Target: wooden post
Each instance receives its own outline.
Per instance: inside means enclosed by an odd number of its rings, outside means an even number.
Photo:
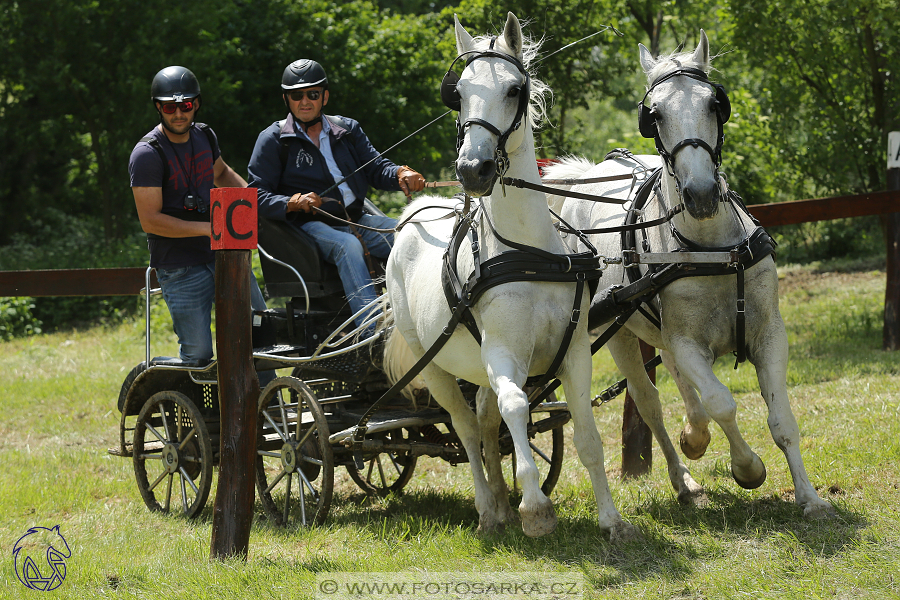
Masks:
[[[247,559],[255,493],[255,463],[257,439],[257,406],[259,398],[259,385],[252,359],[252,335],[250,291],[251,276],[250,247],[256,247],[257,231],[257,211],[256,188],[217,188],[211,194],[212,248],[216,250],[215,297],[219,400],[220,404],[220,452],[218,485],[215,499],[211,543],[211,559],[239,556]]]
[[[883,349],[887,351],[895,351],[900,350],[900,211],[881,216],[886,242],[886,285],[883,334]],[[900,190],[900,131],[889,133],[888,139],[887,190]]]
[[[652,433],[640,415],[629,390],[627,391],[623,411],[622,440],[622,473],[624,477],[638,477],[649,473],[652,467]],[[654,357],[656,349],[641,340],[640,344],[642,359],[645,363]],[[647,373],[651,381],[655,383],[655,368]]]

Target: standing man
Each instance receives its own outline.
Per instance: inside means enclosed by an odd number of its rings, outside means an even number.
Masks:
[[[357,121],[345,117],[324,115],[323,109],[329,100],[328,79],[322,66],[314,60],[300,59],[287,66],[283,73],[281,88],[282,98],[289,111],[286,119],[274,123],[259,134],[248,168],[250,185],[258,189],[259,215],[267,218],[288,222],[310,236],[326,261],[336,265],[352,311],[356,313],[376,298],[365,256],[366,249],[372,256],[387,258],[393,244],[393,233],[375,232],[359,227],[354,230],[327,216],[333,215],[356,224],[377,229],[394,229],[397,220],[367,213],[363,205],[369,186],[386,191],[402,191],[407,195],[424,189],[425,179],[411,168],[397,165],[382,157],[374,148]],[[347,177],[324,198],[319,196]],[[355,322],[360,326],[365,317],[360,315]]]
[[[201,103],[199,82],[191,71],[181,66],[170,66],[158,72],[151,83],[151,99],[161,122],[138,142],[131,154],[129,168],[132,190],[142,229],[147,233],[151,267],[155,268],[179,343],[180,359],[186,363],[204,365],[212,359],[211,312],[215,297],[215,255],[210,246],[210,190],[214,187],[247,187],[246,181],[224,162],[221,156],[216,136],[207,125],[194,122]],[[267,307],[255,279],[251,284],[251,305],[261,311]],[[274,371],[260,378],[262,386],[274,377]]]

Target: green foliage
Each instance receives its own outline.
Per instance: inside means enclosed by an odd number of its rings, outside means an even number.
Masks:
[[[0,298],[0,341],[7,341],[17,337],[23,337],[42,333],[42,322],[34,316],[33,311],[35,307],[32,298],[22,297],[12,297],[10,298]]]
[[[900,60],[900,33],[897,28],[896,3],[883,0],[818,0],[811,2],[780,0],[732,0],[729,4],[734,20],[734,42],[738,47],[750,49],[744,61],[760,71],[751,89],[771,121],[770,131],[785,167],[798,170],[800,185],[809,181],[819,194],[849,193],[884,189],[886,133],[897,127],[900,110],[900,89],[889,68]]]
[[[882,189],[884,135],[897,127],[900,93],[888,66],[900,62],[896,7],[888,0],[749,1],[599,0],[518,0],[502,5],[484,0],[435,1],[429,0],[317,0],[197,1],[181,8],[176,19],[161,16],[156,6],[135,0],[35,0],[5,4],[0,11],[0,45],[4,50],[0,76],[0,264],[99,266],[141,263],[127,250],[122,262],[104,262],[119,250],[104,250],[86,239],[125,240],[130,249],[139,230],[125,166],[134,143],[159,121],[148,99],[149,81],[162,66],[184,63],[198,75],[203,91],[203,106],[198,118],[217,130],[226,162],[243,174],[259,130],[286,114],[278,86],[284,65],[305,56],[323,63],[332,84],[328,111],[356,118],[380,151],[446,111],[438,98],[438,82],[455,54],[452,19],[456,13],[472,34],[500,32],[508,10],[522,18],[526,34],[544,44],[536,74],[554,90],[548,122],[536,136],[541,157],[583,154],[599,161],[613,146],[651,153],[654,145],[636,134],[635,106],[647,84],[638,63],[638,42],[658,53],[695,46],[701,27],[709,34],[717,79],[727,86],[734,110],[727,127],[723,169],[749,204]],[[455,125],[450,115],[390,152],[389,159],[415,167],[431,181],[448,177],[454,156]],[[77,248],[72,237],[61,252],[58,236],[48,237],[46,223],[60,214],[92,224]],[[555,51],[611,24],[624,35],[606,31],[559,53]],[[856,220],[837,226],[869,231]]]

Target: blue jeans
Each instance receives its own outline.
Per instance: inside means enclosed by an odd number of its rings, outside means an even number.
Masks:
[[[362,245],[348,226],[333,226],[321,221],[309,221],[301,225],[302,231],[312,237],[324,260],[337,266],[344,290],[353,314],[377,298],[365,259]],[[371,255],[380,258],[387,258],[392,248],[394,240],[394,233],[379,233],[360,228],[359,231]],[[398,224],[394,218],[363,214],[358,224],[380,229],[393,229]],[[363,322],[364,316],[356,320],[357,326]]]
[[[198,361],[202,364],[206,364],[213,358],[213,348],[211,332],[211,312],[215,302],[215,261],[209,263],[173,269],[157,269],[156,273],[165,300],[172,317],[174,329],[179,341],[179,355],[182,361]],[[264,310],[267,305],[251,272],[251,307],[256,310]],[[266,371],[258,374],[262,388],[275,377],[275,371]]]

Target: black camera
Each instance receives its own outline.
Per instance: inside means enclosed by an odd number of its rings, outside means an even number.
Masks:
[[[184,210],[196,210],[198,206],[198,198],[192,194],[188,194],[184,199]]]

